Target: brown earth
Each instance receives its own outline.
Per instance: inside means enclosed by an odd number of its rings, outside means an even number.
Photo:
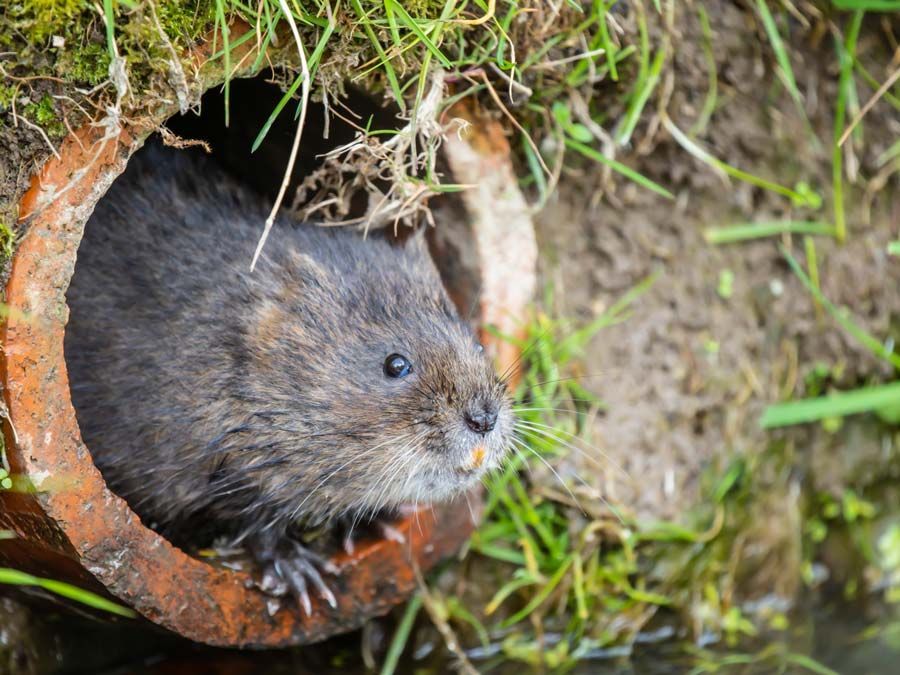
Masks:
[[[610,469],[601,481],[608,495],[646,518],[678,517],[697,499],[697,477],[706,466],[735,452],[760,450],[772,436],[758,428],[763,407],[782,398],[804,396],[804,376],[818,363],[828,364],[840,389],[887,377],[892,371],[815,307],[809,294],[786,265],[779,244],[804,261],[802,236],[717,247],[703,240],[704,227],[787,219],[831,221],[831,139],[837,76],[836,56],[830,36],[815,44],[800,31],[791,52],[799,87],[806,92],[807,114],[825,150],[813,148],[790,98],[777,83],[772,56],[760,50],[766,43],[746,11],[730,3],[718,3],[710,15],[719,81],[719,104],[701,140],[715,156],[733,165],[788,186],[804,179],[825,198],[821,213],[793,209],[788,199],[736,181],[721,180],[709,166],[687,155],[649,115],[634,138],[640,159],[631,166],[677,194],[674,203],[617,178],[618,189],[603,200],[604,174],[592,167],[563,178],[559,192],[538,217],[543,279],[556,287],[557,313],[589,320],[652,272],[661,273],[653,288],[636,302],[629,320],[601,331],[585,355],[586,387],[606,401],[606,410],[593,425],[593,443],[629,475]],[[849,307],[858,324],[880,339],[900,338],[900,260],[887,254],[886,245],[900,234],[900,194],[896,175],[876,194],[866,194],[867,180],[878,172],[874,159],[900,137],[900,115],[881,102],[864,118],[865,143],[845,152],[845,165],[859,164],[858,177],[847,197],[848,240],[842,245],[822,236],[815,240],[824,294],[836,304]],[[671,78],[668,114],[683,131],[695,123],[708,83],[698,18],[688,10],[674,22],[681,32],[672,46]],[[829,452],[814,453],[822,482],[836,488],[875,456],[879,467],[889,466],[878,433],[848,449],[845,439],[814,431],[803,438],[800,448],[832,446],[853,456],[840,458],[837,470],[827,470]],[[886,64],[889,54],[881,23],[865,22],[859,52],[873,63]],[[721,273],[733,272],[733,295],[724,299],[717,291]],[[858,97],[864,102],[873,93],[862,86]]]

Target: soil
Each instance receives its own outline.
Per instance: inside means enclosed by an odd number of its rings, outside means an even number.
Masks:
[[[708,166],[689,156],[649,119],[636,136],[636,148],[653,148],[629,165],[676,193],[675,203],[617,179],[618,189],[603,200],[604,174],[593,167],[563,178],[559,192],[538,218],[543,280],[555,286],[556,313],[589,320],[654,271],[661,275],[650,291],[637,301],[629,320],[601,331],[585,355],[585,386],[606,402],[606,412],[595,420],[591,442],[628,475],[611,468],[600,480],[608,495],[644,519],[679,518],[696,502],[699,473],[735,452],[764,449],[772,437],[758,427],[763,407],[782,398],[804,396],[804,377],[816,363],[827,364],[839,389],[888,376],[892,371],[814,306],[810,296],[787,266],[780,245],[785,245],[803,262],[803,238],[765,240],[719,247],[704,241],[703,228],[745,222],[831,219],[831,151],[813,148],[789,96],[776,83],[773,59],[759,50],[764,43],[746,11],[730,3],[717,3],[710,15],[719,81],[719,104],[701,141],[714,155],[733,165],[790,186],[803,179],[825,197],[821,214],[794,210],[787,199],[742,183],[723,181]],[[876,105],[865,119],[865,145],[856,149],[860,177],[847,198],[848,239],[842,246],[823,236],[815,240],[824,295],[838,305],[848,307],[860,326],[881,339],[900,338],[900,264],[886,252],[888,242],[899,237],[900,213],[896,176],[869,202],[863,178],[875,174],[875,157],[899,137],[900,119],[889,105]],[[674,23],[682,31],[672,49],[672,94],[667,110],[676,125],[685,130],[695,122],[707,84],[699,20],[686,11]],[[797,39],[791,53],[799,86],[806,91],[809,117],[819,139],[830,145],[837,65],[831,39],[816,44]],[[816,463],[814,474],[829,488],[854,480],[868,458],[881,456],[877,466],[886,466],[879,434],[868,434],[835,469],[825,453],[809,453],[813,447],[846,445],[839,437],[815,431],[794,437]],[[867,58],[883,64],[888,57],[876,21],[864,24],[860,45]],[[733,273],[733,294],[726,298],[717,293],[721,273]],[[864,102],[872,93],[862,88],[858,96]]]

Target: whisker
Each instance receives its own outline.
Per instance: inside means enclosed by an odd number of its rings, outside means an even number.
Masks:
[[[513,406],[512,409],[515,412],[558,412],[572,414],[578,414],[577,410],[573,408],[563,408],[541,407],[521,407]]]
[[[472,525],[477,526],[478,522],[472,505],[470,500],[468,491],[463,493],[467,506],[470,516]]]
[[[325,483],[336,475],[340,471],[350,464],[368,455],[387,444],[398,441],[408,435],[402,435],[387,440],[359,454],[352,457],[319,482],[313,489],[298,505],[291,513],[291,519],[296,518],[302,508],[309,500]]]
[[[552,325],[547,327],[524,348],[520,352],[518,356],[504,371],[500,376],[500,380],[506,383],[515,371],[514,369],[522,362],[525,357],[553,327]]]
[[[541,381],[530,383],[531,386],[540,386],[568,381],[601,377],[605,375],[604,373],[595,373],[593,374],[579,375]]]
[[[403,447],[396,451],[396,455],[383,470],[384,480],[375,482],[358,501],[360,507],[354,520],[354,525],[367,515],[370,521],[384,505],[383,498],[385,493],[389,491],[393,484],[392,477],[406,470],[416,458],[420,443],[427,434],[429,430],[424,430],[413,436]],[[379,487],[381,488],[374,500],[370,499],[372,495]],[[412,474],[408,474],[407,481],[408,481]]]
[[[588,515],[582,504],[552,465],[536,451],[528,445],[523,443],[520,439],[513,439],[512,442],[521,444],[521,447],[530,452],[542,462],[553,474],[561,485],[568,493],[575,503],[585,516]],[[576,474],[576,476],[587,488],[591,487]]]
[[[415,506],[415,514],[416,522],[420,535],[422,535],[422,530],[421,523],[419,515],[419,503],[421,487],[421,483],[416,487]]]
[[[393,486],[393,477],[406,471],[410,464],[415,461],[418,448],[418,441],[423,437],[426,432],[422,432],[408,443],[402,449],[398,451],[398,457],[391,462],[385,469],[383,473],[384,477],[381,489],[372,503],[371,509],[372,513],[370,519],[374,517],[383,507],[386,502],[385,496]],[[407,474],[407,482],[409,478],[412,474]]]
[[[634,478],[618,463],[614,460],[604,451],[598,447],[587,442],[580,436],[539,423],[528,422],[521,420],[516,420],[515,428],[534,434],[538,434],[557,442],[568,448],[577,452],[586,459],[602,470],[607,468],[596,459],[573,443],[553,432],[569,434],[571,440],[580,440],[587,447],[599,453],[609,464],[631,482]]]
[[[373,507],[372,504],[377,504],[378,500],[373,500],[372,497],[376,490],[384,490],[386,486],[384,481],[374,481],[356,501],[357,506],[353,509],[354,515],[350,532],[351,534],[358,523],[371,521],[374,516],[377,512],[377,508]],[[392,459],[388,466],[390,468],[396,465],[402,457],[396,459]]]
[[[576,474],[576,478],[578,478],[584,487],[591,491],[600,500],[622,525],[626,525],[626,522],[620,514],[618,509],[611,504],[602,494],[599,490],[587,484],[581,477]],[[576,503],[581,510],[584,511],[582,505],[576,501]],[[516,439],[521,443],[523,439]],[[532,448],[532,452],[535,452]],[[569,494],[572,494],[570,490]]]

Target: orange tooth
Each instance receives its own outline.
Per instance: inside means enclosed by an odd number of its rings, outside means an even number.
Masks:
[[[472,454],[472,464],[473,468],[479,468],[482,464],[484,460],[485,456],[485,450],[483,446],[477,446],[474,450]]]

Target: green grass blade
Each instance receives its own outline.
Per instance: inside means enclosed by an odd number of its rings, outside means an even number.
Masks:
[[[224,72],[225,76],[224,81],[224,106],[225,126],[228,127],[230,120],[230,96],[231,62],[230,31],[225,14],[225,0],[216,0],[215,17],[215,23],[217,28],[217,32],[221,32],[223,44]]]
[[[811,127],[805,110],[803,98],[797,85],[795,76],[793,72],[788,52],[784,45],[778,28],[765,0],[757,0],[756,5],[778,64],[778,74],[788,91],[788,92],[803,120],[810,138],[816,149],[820,149],[821,145]]]
[[[789,251],[782,246],[782,252],[792,270],[798,277],[810,293],[844,329],[874,354],[892,364],[896,369],[900,370],[900,356],[887,348],[878,340],[863,329],[850,318],[848,312],[837,307],[827,299],[821,291],[815,286]]]
[[[840,675],[839,672],[828,667],[818,661],[807,655],[796,653],[791,653],[786,656],[787,661],[817,675]]]
[[[113,4],[113,0],[103,0],[103,5],[106,33],[107,49],[111,60],[115,60],[116,56],[115,35],[115,20]]]
[[[854,67],[863,78],[869,87],[874,91],[878,91],[882,85],[864,66],[853,54]],[[889,91],[885,91],[882,98],[898,111],[900,111],[900,99]]]
[[[674,195],[662,186],[624,165],[607,157],[598,151],[577,141],[567,138],[565,141],[565,146],[576,151],[588,158],[608,166],[615,171],[636,183],[660,195],[669,199],[674,199]]]
[[[270,114],[251,146],[251,152],[255,152],[263,142],[275,121],[285,106],[302,84],[303,78],[302,74],[297,76]],[[313,77],[317,66],[322,56],[335,27],[333,24],[329,24],[325,29],[308,61],[310,76]]]
[[[804,248],[805,252],[807,269],[811,285],[819,292],[821,292],[820,278],[818,261],[818,257],[813,237],[806,235],[804,237]],[[821,311],[821,307],[816,300],[816,308],[817,316]]]
[[[889,147],[876,158],[876,164],[878,167],[882,167],[886,165],[890,162],[900,160],[900,138]]]
[[[893,406],[900,405],[900,381],[888,384],[861,388],[851,391],[837,393],[821,397],[792,401],[771,405],[766,409],[760,422],[762,428],[774,428],[818,421],[828,418],[843,417],[849,415],[875,411]]]
[[[634,115],[638,99],[645,90],[650,71],[650,43],[649,32],[643,2],[637,2],[633,5],[636,12],[636,18],[639,32],[638,70],[626,100],[627,101],[625,113],[614,132],[614,137],[617,144],[623,145],[627,143],[637,121]]]
[[[397,19],[392,7],[392,3],[388,2],[385,2],[385,14],[388,24],[391,36],[391,39],[395,45],[400,45],[402,41],[400,35]]]
[[[500,561],[509,563],[518,566],[522,566],[526,563],[524,555],[517,551],[503,547],[486,544],[475,543],[472,548],[480,554]]]
[[[530,144],[525,134],[520,134],[521,146],[522,151],[526,160],[530,175],[533,179],[538,191],[538,209],[544,205],[549,196],[548,184],[541,166],[536,155],[536,151]]]
[[[657,541],[666,542],[682,542],[691,543],[696,542],[699,538],[701,533],[695,531],[676,523],[662,521],[649,526],[644,530],[639,532],[634,536],[637,542]]]
[[[628,291],[598,317],[582,328],[571,332],[560,344],[560,353],[570,353],[581,348],[603,328],[619,321],[626,310],[655,284],[659,276],[658,271],[643,279]]]
[[[768,222],[753,223],[733,225],[724,227],[708,228],[704,231],[704,237],[708,243],[716,245],[734,243],[784,234],[788,233],[793,234],[820,235],[833,236],[835,232],[834,227],[825,223],[813,221],[772,221]]]
[[[707,91],[701,111],[696,121],[689,131],[689,135],[694,136],[704,132],[715,110],[718,100],[718,76],[716,60],[712,48],[713,35],[708,16],[701,4],[697,9],[703,36],[702,48],[707,65],[707,76],[708,82]]]
[[[65,598],[73,600],[87,606],[125,617],[133,617],[138,616],[133,610],[113,602],[92,592],[64,582],[34,576],[18,570],[7,568],[0,568],[0,584],[38,587]]]
[[[409,638],[415,619],[422,605],[422,597],[420,593],[416,593],[408,602],[400,622],[394,634],[381,670],[381,675],[393,675],[397,667],[400,658]]]
[[[255,29],[251,28],[243,33],[236,39],[230,42],[231,51],[234,51],[238,47],[255,37],[257,33]],[[224,47],[212,54],[209,58],[211,60],[215,60],[225,56],[225,50]],[[268,43],[265,39],[262,44],[264,46]]]
[[[406,105],[397,76],[383,47],[372,29],[371,24],[359,0],[350,0],[350,3],[358,17],[368,38],[376,52],[380,60],[396,103],[400,107],[401,111],[405,111]]]
[[[573,565],[573,589],[576,601],[576,611],[580,619],[587,620],[589,616],[585,594],[583,565],[581,555],[575,551]]]
[[[526,606],[518,612],[504,620],[501,624],[502,627],[508,627],[517,623],[529,615],[547,599],[552,592],[559,584],[573,563],[574,559],[574,554],[570,554],[564,563],[560,565],[554,574],[541,590],[540,592],[536,594]]]
[[[837,8],[843,10],[859,10],[866,11],[887,12],[900,11],[900,0],[832,0],[832,4]]]
[[[610,37],[606,17],[608,9],[605,3],[601,3],[597,2],[594,9],[600,13],[598,24],[598,30],[600,38],[600,43],[604,51],[610,76],[613,81],[618,81],[617,60],[616,56],[617,48],[614,42]]]
[[[847,104],[850,97],[850,91],[852,84],[853,58],[863,16],[863,11],[857,11],[852,18],[843,44],[836,39],[836,45],[840,66],[837,101],[835,107],[832,150],[832,187],[835,229],[838,240],[843,242],[846,237],[846,221],[844,204],[843,179],[843,155],[839,140],[844,130]]]
[[[517,576],[502,586],[494,595],[485,607],[485,613],[488,615],[492,614],[507,598],[517,591],[528,586],[535,585],[537,580],[529,576]]]
[[[666,47],[661,47],[657,52],[647,74],[629,105],[622,123],[616,134],[616,142],[621,145],[626,145],[630,140],[636,126],[640,119],[647,101],[659,82],[661,72],[667,56]]]
[[[409,15],[403,6],[393,0],[384,0],[385,8],[390,7],[391,11],[396,14],[400,21],[415,34],[417,38],[421,41],[433,56],[439,60],[444,68],[451,69],[453,66],[449,59],[445,56],[429,37],[420,27],[415,19]]]
[[[681,147],[694,157],[733,178],[790,198],[794,205],[818,208],[818,195],[808,195],[734,167],[713,156],[683,132],[667,117],[663,115],[662,124]]]
[[[487,630],[479,619],[460,602],[458,598],[454,597],[445,598],[445,606],[448,612],[448,617],[457,619],[466,623],[475,631],[482,646],[487,647],[490,643],[490,636]]]

